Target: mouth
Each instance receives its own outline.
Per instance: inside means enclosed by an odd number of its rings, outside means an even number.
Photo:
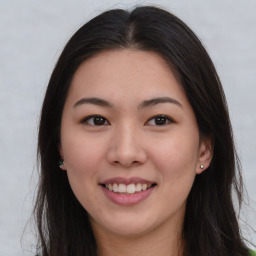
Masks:
[[[130,195],[140,193],[140,192],[148,190],[156,186],[158,184],[154,183],[132,183],[128,184],[118,183],[108,183],[104,184],[99,184],[102,186],[106,189],[115,193],[125,195]]]
[[[145,200],[155,191],[155,187],[157,187],[157,183],[155,181],[151,181],[138,177],[132,177],[128,178],[122,177],[115,177],[110,179],[103,181],[99,183],[106,197],[114,203],[123,206],[132,206],[136,205]]]

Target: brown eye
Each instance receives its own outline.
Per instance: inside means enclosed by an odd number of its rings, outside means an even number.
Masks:
[[[173,120],[167,116],[165,115],[158,115],[156,116],[155,116],[151,118],[147,121],[147,125],[162,126],[172,123],[173,123]]]
[[[109,123],[106,118],[103,117],[98,115],[93,115],[95,116],[90,116],[84,119],[83,119],[82,123],[85,123],[89,125],[98,126],[109,125]]]
[[[167,122],[168,121],[166,117],[159,117],[155,118],[155,124],[158,125],[165,125]]]

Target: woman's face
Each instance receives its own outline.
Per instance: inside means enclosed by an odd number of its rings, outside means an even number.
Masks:
[[[123,236],[133,236],[147,233],[162,227],[181,227],[185,210],[186,201],[196,175],[203,171],[200,167],[201,163],[207,169],[210,159],[210,151],[205,141],[200,141],[197,123],[192,109],[179,82],[165,61],[155,53],[129,49],[106,51],[95,56],[81,64],[73,78],[64,108],[61,126],[61,140],[60,151],[72,190],[79,201],[89,214],[93,229],[98,232],[109,232]]]

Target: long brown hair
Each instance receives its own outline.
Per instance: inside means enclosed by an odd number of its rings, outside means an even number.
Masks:
[[[38,144],[38,155],[41,166],[40,171],[40,181],[35,208],[35,214],[38,230],[38,254],[44,256],[86,256],[97,255],[97,248],[86,211],[77,200],[70,187],[66,173],[59,169],[59,164],[60,157],[58,147],[60,140],[60,125],[63,108],[72,77],[80,64],[101,51],[108,49],[134,48],[156,52],[166,60],[171,69],[175,70],[178,74],[187,97],[194,111],[201,136],[210,136],[214,144],[213,158],[209,168],[200,175],[197,175],[191,191],[188,197],[183,229],[183,237],[186,243],[185,256],[224,256],[228,255],[237,256],[248,255],[248,251],[241,236],[232,199],[232,190],[237,197],[240,204],[242,200],[242,181],[240,173],[240,167],[234,145],[230,121],[225,96],[219,79],[213,64],[206,51],[197,37],[180,19],[166,11],[155,7],[139,7],[130,12],[118,9],[105,12],[91,20],[83,26],[74,34],[65,47],[55,67],[49,82],[42,108]]]

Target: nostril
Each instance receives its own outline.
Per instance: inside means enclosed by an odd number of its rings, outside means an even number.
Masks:
[[[119,165],[120,164],[119,161],[115,161],[114,160],[113,165]]]
[[[120,165],[126,167],[128,167],[140,164],[140,162],[138,161],[129,161],[131,162],[127,161],[126,162],[124,161],[116,161],[118,160],[112,162],[114,163],[112,164],[116,165]]]

